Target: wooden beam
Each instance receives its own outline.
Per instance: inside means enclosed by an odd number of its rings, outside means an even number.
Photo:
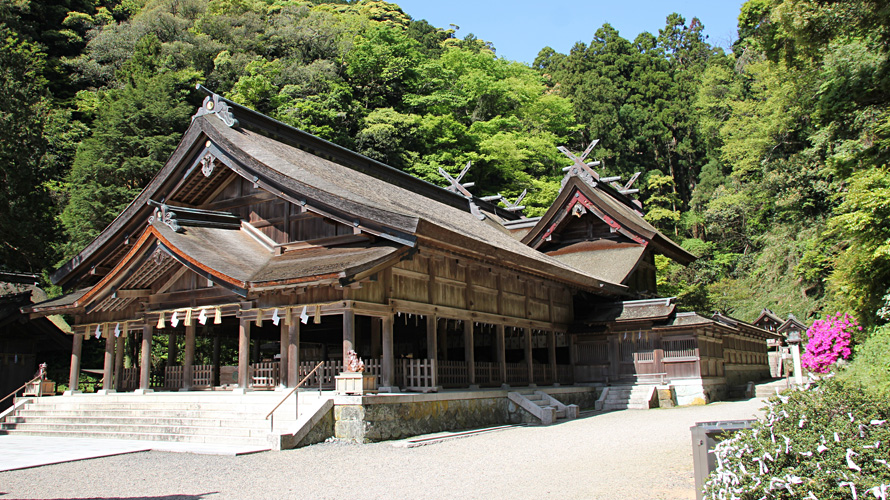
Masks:
[[[469,320],[492,324],[502,324],[519,328],[533,328],[543,330],[551,330],[565,332],[568,328],[568,324],[546,322],[525,318],[518,318],[476,311],[468,311],[463,309],[437,305],[432,305],[399,299],[389,299],[389,305],[396,311],[427,315],[436,315],[440,317],[464,320]]]
[[[125,299],[129,299],[142,298],[149,297],[152,293],[152,289],[118,289],[113,295],[114,298]]]
[[[111,267],[97,266],[93,266],[90,270],[89,274],[95,276],[105,276],[111,271]]]
[[[180,278],[189,270],[187,267],[183,266],[180,269],[173,273],[173,275],[159,287],[155,294],[160,294],[165,292]]]

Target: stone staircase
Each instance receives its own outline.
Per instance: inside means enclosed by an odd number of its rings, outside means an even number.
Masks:
[[[0,435],[23,435],[135,440],[242,445],[266,449],[275,447],[272,443],[270,422],[264,417],[284,397],[284,393],[271,391],[240,394],[209,392],[157,393],[138,395],[128,393],[105,395],[90,394],[33,398],[19,405],[0,419]],[[275,429],[294,429],[299,422],[296,417],[294,395],[274,413]],[[306,420],[304,413],[314,411],[320,400],[317,392],[300,393],[301,420]]]
[[[653,407],[653,401],[656,401],[654,406],[657,406],[657,401],[655,393],[656,385],[635,384],[633,385],[617,385],[605,387],[600,397],[595,406],[597,410],[610,411],[616,410],[637,409],[647,410]]]
[[[788,385],[785,379],[777,379],[775,380],[769,381],[756,384],[755,389],[755,397],[760,398],[768,398],[776,395],[777,391],[781,392],[787,389]]]
[[[579,410],[577,405],[565,405],[553,397],[543,391],[539,391],[532,389],[526,389],[518,391],[513,391],[508,393],[508,398],[540,420],[542,425],[550,425],[557,422],[560,419],[573,419],[578,417]]]

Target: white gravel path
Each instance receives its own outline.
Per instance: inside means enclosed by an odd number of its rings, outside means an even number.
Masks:
[[[715,403],[707,406],[605,413],[547,427],[519,427],[417,448],[396,447],[389,443],[362,445],[327,443],[294,450],[234,457],[155,452],[145,452],[0,473],[0,499],[42,498],[269,499],[505,499],[695,499],[690,428],[695,422],[754,418],[764,403],[756,398],[748,401]]]

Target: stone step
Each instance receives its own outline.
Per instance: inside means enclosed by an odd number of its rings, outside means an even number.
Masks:
[[[69,437],[103,439],[117,439],[178,442],[223,444],[242,445],[253,445],[263,447],[268,447],[267,437],[246,437],[228,436],[222,437],[215,435],[173,434],[151,433],[126,433],[103,431],[77,432],[71,432],[55,430],[26,430],[0,430],[0,435],[20,435],[54,437]]]
[[[192,410],[148,409],[139,410],[123,409],[86,409],[82,410],[64,409],[54,410],[25,408],[15,412],[12,416],[17,417],[45,417],[49,416],[68,417],[100,417],[104,416],[121,417],[174,418],[200,418],[234,420],[241,420],[264,419],[268,412],[256,413]],[[281,407],[275,413],[276,418],[288,418],[289,414],[293,419],[294,409]],[[307,405],[301,409],[312,408]]]
[[[209,427],[175,426],[132,424],[94,424],[78,422],[65,424],[15,423],[6,423],[0,424],[0,430],[6,431],[51,432],[63,432],[73,435],[90,434],[101,432],[119,434],[151,434],[185,436],[190,435],[213,436],[221,438],[235,437],[242,438],[254,438],[265,437],[269,431],[268,425],[261,429],[241,428]]]
[[[141,410],[171,410],[186,411],[190,410],[209,411],[217,411],[265,414],[273,408],[276,404],[266,405],[243,404],[229,403],[180,403],[168,402],[158,403],[142,402],[120,403],[78,403],[67,403],[40,404],[34,405],[28,403],[27,408],[55,411],[60,410],[78,411],[83,410],[114,410],[118,409]],[[293,406],[293,402],[287,402],[283,405]]]
[[[7,418],[6,424],[68,424],[83,423],[112,426],[117,425],[142,425],[175,426],[216,428],[239,428],[255,429],[269,428],[268,420],[252,419],[210,418],[175,417],[148,417],[103,415],[93,416],[83,416],[79,415],[67,416],[52,414],[38,416],[30,415]],[[297,421],[293,417],[289,418],[275,418],[279,421]]]

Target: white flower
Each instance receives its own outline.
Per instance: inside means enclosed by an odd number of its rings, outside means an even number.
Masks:
[[[870,425],[882,425],[887,422],[885,421],[887,420],[871,420],[870,423]]]
[[[838,485],[842,487],[845,486],[849,486],[851,489],[852,496],[853,500],[857,500],[858,496],[857,497],[857,492],[855,486],[855,484],[851,482],[842,482]]]
[[[828,450],[828,447],[825,446],[820,444],[817,448],[817,452],[821,454]]]

